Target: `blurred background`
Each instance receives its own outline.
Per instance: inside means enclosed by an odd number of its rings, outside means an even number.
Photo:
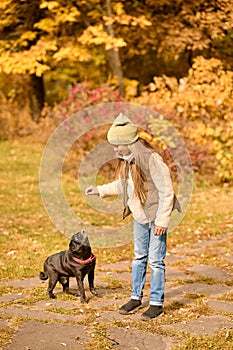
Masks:
[[[59,123],[76,112],[92,105],[107,102],[127,101],[151,108],[165,116],[180,133],[185,140],[197,175],[217,183],[230,183],[233,179],[232,165],[233,155],[233,110],[232,106],[233,82],[233,28],[233,1],[217,0],[178,1],[168,0],[155,1],[151,0],[138,1],[90,0],[86,1],[58,0],[2,0],[0,7],[0,134],[1,140],[16,138],[31,138],[44,142]],[[86,142],[82,147],[88,147]]]

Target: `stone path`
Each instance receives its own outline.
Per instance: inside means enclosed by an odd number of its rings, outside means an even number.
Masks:
[[[60,286],[56,289],[57,299],[53,300],[47,298],[46,292],[47,282],[43,283],[37,278],[0,282],[0,288],[8,287],[0,298],[0,308],[1,316],[0,323],[1,337],[7,340],[1,349],[6,350],[57,350],[61,349],[76,350],[96,349],[137,350],[168,350],[177,347],[185,340],[184,334],[191,337],[214,335],[223,329],[227,334],[233,329],[233,274],[232,267],[233,259],[231,255],[225,253],[226,244],[233,246],[233,232],[205,242],[201,242],[192,246],[180,246],[170,252],[166,259],[166,300],[164,305],[165,315],[148,323],[141,321],[140,316],[147,306],[149,298],[149,280],[146,285],[143,306],[144,308],[131,315],[125,316],[118,314],[118,308],[129,298],[131,285],[130,261],[124,261],[114,264],[97,265],[95,283],[99,293],[98,297],[94,297],[87,291],[88,305],[81,304],[79,300],[62,294]],[[205,255],[210,246],[217,249],[224,260],[224,266],[219,267],[207,264],[190,263],[190,257]],[[75,288],[74,279],[70,287]]]

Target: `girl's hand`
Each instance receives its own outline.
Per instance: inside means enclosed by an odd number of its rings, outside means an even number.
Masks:
[[[85,191],[85,194],[88,195],[99,195],[99,192],[97,187],[90,185],[92,186],[88,186]]]
[[[161,235],[165,233],[166,231],[166,227],[155,226],[154,235]]]

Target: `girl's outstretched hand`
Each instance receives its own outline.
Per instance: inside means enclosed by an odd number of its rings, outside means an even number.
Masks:
[[[99,195],[99,192],[97,187],[92,185],[90,186],[88,186],[85,191],[85,194],[88,195]]]

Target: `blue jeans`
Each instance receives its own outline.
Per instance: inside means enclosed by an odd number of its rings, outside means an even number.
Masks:
[[[151,271],[150,296],[150,305],[162,305],[164,298],[165,276],[165,266],[164,259],[166,255],[166,234],[155,236],[154,233],[154,223],[149,228],[149,224],[140,224],[136,221],[134,221],[134,259],[132,265],[132,290],[131,297],[132,299],[141,300],[143,296],[143,290],[146,278],[147,261]]]

